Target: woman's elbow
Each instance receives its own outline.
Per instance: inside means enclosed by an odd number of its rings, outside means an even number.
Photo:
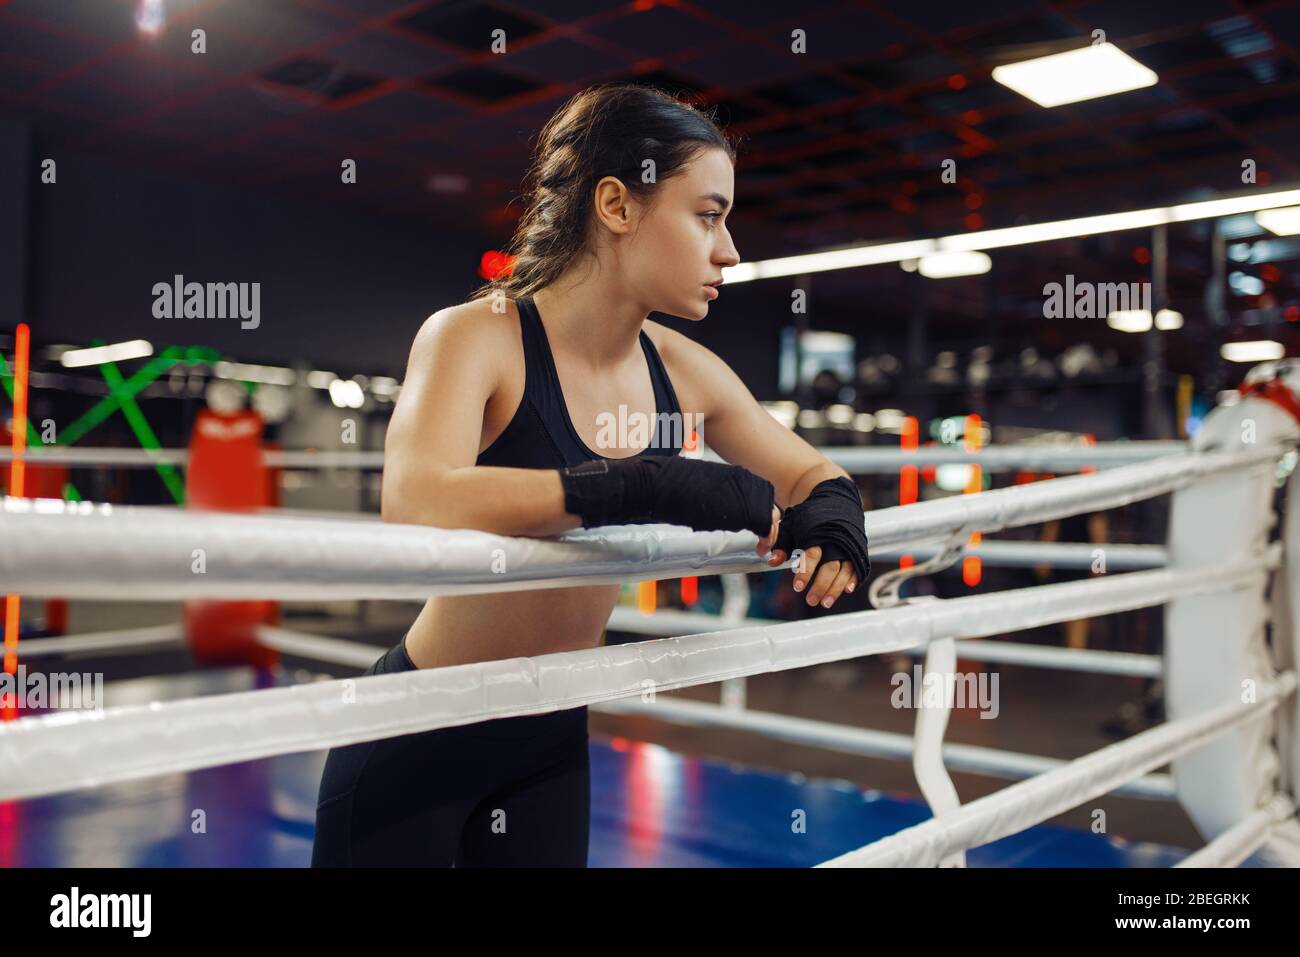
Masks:
[[[381,492],[381,501],[380,510],[381,520],[386,523],[405,524],[413,523],[408,510],[399,496],[391,495],[386,492]]]
[[[449,470],[437,469],[403,475],[386,471],[381,483],[381,519],[387,523],[428,525],[440,527],[457,527],[455,522],[462,518],[455,514],[456,495],[451,487]]]
[[[400,481],[397,477],[385,474],[381,486],[381,497],[380,510],[381,518],[385,523],[408,524],[428,523],[427,509],[416,507],[422,502],[427,503],[437,501],[436,491],[429,489],[418,495],[411,492],[408,482]]]

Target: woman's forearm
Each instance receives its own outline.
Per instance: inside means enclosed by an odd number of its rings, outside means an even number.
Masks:
[[[559,472],[554,470],[479,466],[443,470],[435,474],[384,483],[382,517],[387,522],[482,530],[498,534],[528,537],[548,537],[579,526],[578,518],[567,513]]]
[[[786,507],[802,503],[817,485],[824,481],[841,477],[849,477],[847,471],[827,459],[806,470],[794,483],[788,493],[788,499],[783,503]]]

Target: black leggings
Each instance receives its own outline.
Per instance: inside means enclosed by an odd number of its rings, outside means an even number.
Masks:
[[[590,800],[587,707],[543,714],[497,719],[345,746],[329,751],[319,789],[312,866],[586,866],[589,836]],[[367,675],[416,670],[404,648],[404,639],[367,669]]]

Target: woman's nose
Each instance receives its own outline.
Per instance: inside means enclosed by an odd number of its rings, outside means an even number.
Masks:
[[[719,252],[719,256],[715,258],[715,262],[724,267],[733,266],[739,263],[740,259],[737,249],[728,234],[725,239]]]

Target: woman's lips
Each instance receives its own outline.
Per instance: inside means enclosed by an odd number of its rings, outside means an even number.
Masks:
[[[713,286],[706,285],[702,287],[707,290],[711,294],[711,298],[716,299],[720,296],[717,288]]]

